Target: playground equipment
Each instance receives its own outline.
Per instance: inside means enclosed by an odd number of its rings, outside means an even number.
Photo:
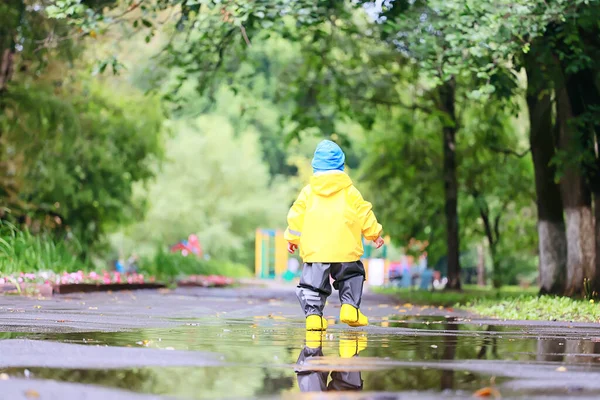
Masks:
[[[283,236],[283,232],[278,230],[268,229],[259,229],[256,231],[255,248],[255,276],[259,278],[268,279],[272,279],[276,277],[282,277],[286,272],[288,263],[287,243]]]
[[[193,254],[199,257],[202,257],[202,249],[199,241],[197,236],[193,234],[188,236],[188,240],[184,240],[170,247],[170,251],[174,253],[180,252],[184,256],[191,254]]]

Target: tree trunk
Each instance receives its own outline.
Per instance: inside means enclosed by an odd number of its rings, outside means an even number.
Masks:
[[[539,55],[532,51],[525,59],[525,63],[528,80],[527,101],[530,125],[530,144],[535,176],[536,198],[538,217],[539,281],[541,294],[563,294],[565,285],[567,246],[563,213],[563,205],[559,185],[555,183],[556,169],[551,163],[555,155],[555,148],[552,125],[552,105],[546,82],[538,59]]]
[[[15,47],[15,41],[18,30],[21,23],[21,19],[25,10],[25,5],[23,0],[5,0],[0,7],[1,16],[0,21],[0,99],[12,77],[14,66],[14,57],[16,52]]]
[[[565,294],[570,296],[578,294],[582,294],[584,277],[595,278],[595,231],[591,203],[591,194],[584,178],[581,165],[566,165],[560,184],[566,219],[567,254],[567,274]],[[559,141],[561,149],[567,152],[573,151],[574,147],[581,145],[579,136],[569,124],[573,114],[566,87],[560,84],[556,91],[557,105],[557,117],[556,121],[559,134]]]
[[[14,59],[16,51],[15,46],[15,41],[18,30],[25,7],[23,0],[8,0],[0,5],[0,116],[5,112],[6,104],[6,94],[8,89],[8,85],[12,78],[14,67]],[[10,205],[6,198],[14,197],[16,190],[13,180],[8,179],[6,155],[3,140],[4,133],[2,123],[0,126],[0,201],[6,205]],[[5,216],[4,210],[0,210],[0,220]]]
[[[445,195],[445,208],[447,239],[447,250],[448,280],[447,289],[461,289],[460,274],[459,249],[460,251],[458,216],[457,208],[458,198],[458,186],[456,166],[456,134],[458,129],[457,125],[455,109],[455,82],[453,79],[443,84],[439,89],[440,103],[441,110],[446,114],[443,120],[443,147],[444,153],[443,168]]]
[[[483,287],[486,285],[485,274],[485,253],[483,245],[479,245],[477,248],[478,254],[477,277],[478,286]]]
[[[594,159],[594,162],[583,163],[582,170],[594,198],[595,206],[595,215],[593,219],[595,226],[595,264],[584,272],[584,277],[591,281],[593,290],[600,292],[600,257],[596,256],[600,253],[600,238],[598,234],[600,211],[598,207],[600,200],[600,158],[598,154],[597,144],[600,138],[600,122],[596,116],[596,110],[600,105],[600,93],[596,85],[592,84],[595,80],[596,72],[589,68],[580,68],[575,73],[568,75],[566,87],[573,118],[577,118],[584,121],[591,121],[584,124],[578,124],[576,134],[583,151],[587,154],[586,160]]]

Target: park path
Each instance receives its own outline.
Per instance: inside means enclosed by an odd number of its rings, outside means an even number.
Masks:
[[[193,288],[112,293],[74,294],[44,299],[4,296],[0,300],[0,399],[39,398],[133,399],[138,398],[294,398],[307,396],[302,392],[354,387],[351,383],[362,382],[362,390],[351,395],[331,390],[327,395],[348,398],[441,398],[471,398],[474,392],[483,388],[493,394],[497,391],[505,398],[547,399],[570,398],[598,398],[600,394],[600,329],[597,325],[542,322],[496,321],[475,318],[462,311],[433,307],[418,307],[366,291],[362,307],[372,324],[365,328],[351,328],[335,323],[340,304],[334,293],[324,312],[332,325],[325,335],[307,336],[292,284],[249,281],[240,287],[224,289]]]

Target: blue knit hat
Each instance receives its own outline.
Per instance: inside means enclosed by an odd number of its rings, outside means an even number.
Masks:
[[[312,162],[313,172],[329,171],[334,170],[344,171],[345,155],[341,148],[335,143],[329,140],[323,140],[317,145]]]

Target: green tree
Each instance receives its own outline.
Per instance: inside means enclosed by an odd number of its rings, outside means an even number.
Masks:
[[[152,185],[138,193],[139,198],[148,198],[149,207],[146,219],[126,229],[124,241],[119,244],[127,250],[132,250],[134,246],[142,246],[142,252],[153,251],[157,245],[172,244],[187,237],[191,233],[197,234],[204,248],[211,256],[250,264],[253,256],[254,231],[259,227],[274,228],[284,226],[287,208],[293,195],[289,189],[289,185],[278,181],[271,182],[268,169],[262,160],[257,131],[251,128],[237,133],[230,120],[225,116],[215,113],[192,119],[184,119],[171,122],[169,128],[174,132],[166,147],[166,162]]]
[[[5,134],[14,155],[8,160],[18,163],[15,179],[21,183],[17,198],[24,207],[20,212],[32,219],[44,221],[47,216],[52,216],[51,226],[67,229],[88,245],[99,239],[106,230],[117,224],[138,220],[144,205],[133,200],[132,191],[134,183],[147,181],[154,173],[152,168],[161,155],[162,143],[161,138],[162,112],[154,99],[108,91],[93,84],[80,88],[76,85],[67,85],[62,93],[57,94],[42,87],[13,88],[6,98],[7,109],[11,116],[5,120],[9,129]]]

